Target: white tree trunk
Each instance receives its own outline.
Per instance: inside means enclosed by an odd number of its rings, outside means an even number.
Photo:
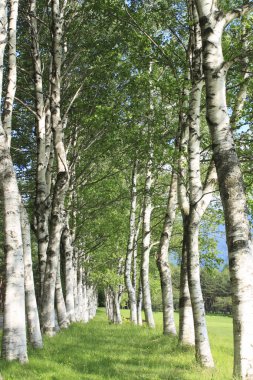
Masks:
[[[60,99],[61,91],[61,85],[60,81],[61,77],[62,39],[63,13],[60,8],[59,0],[52,0],[51,10],[52,12],[52,58],[51,99],[51,117],[55,154],[57,161],[57,175],[53,193],[52,208],[50,222],[49,240],[47,252],[47,260],[43,288],[42,311],[41,315],[42,319],[42,328],[45,333],[49,335],[54,335],[54,304],[56,279],[58,264],[58,260],[60,249],[60,241],[62,233],[63,225],[62,221],[65,217],[64,203],[69,179],[67,162],[63,139],[63,129],[60,110],[61,103]]]
[[[188,147],[189,133],[189,127],[187,122],[186,109],[188,109],[188,102],[189,92],[184,89],[182,97],[185,99],[182,103],[179,117],[180,129],[179,159],[178,162],[178,194],[179,204],[181,211],[183,223],[183,231],[182,254],[181,262],[180,281],[179,317],[179,343],[187,345],[194,345],[195,341],[193,315],[189,289],[188,276],[187,269],[188,247],[187,239],[189,215],[190,209],[187,185],[188,185],[188,181],[187,160],[186,161]]]
[[[169,263],[168,251],[172,232],[173,225],[176,213],[177,199],[177,174],[173,170],[171,181],[167,205],[166,215],[165,216],[162,233],[160,239],[160,243],[157,254],[157,265],[159,270],[160,276],[162,294],[163,314],[163,334],[169,334],[176,335],[176,328],[174,318],[174,313],[173,296],[171,274]]]
[[[39,316],[38,311],[36,298],[35,293],[32,263],[31,239],[30,232],[30,224],[27,213],[23,204],[21,207],[21,217],[22,235],[23,245],[24,267],[25,298],[26,307],[27,325],[29,339],[31,343],[34,348],[42,348],[43,346],[42,338],[40,328]]]
[[[142,311],[143,297],[142,286],[141,282],[141,278],[140,278],[138,291],[137,306],[137,311],[138,325],[141,326],[142,326],[143,322],[142,324]]]
[[[109,287],[108,286],[105,290],[105,294],[106,310],[107,317],[110,323],[113,323],[114,320],[113,315],[113,292],[111,288]]]
[[[9,48],[8,55],[8,75],[7,90],[5,98],[3,114],[3,127],[6,133],[7,137],[7,142],[9,148],[11,144],[12,116],[14,100],[15,95],[16,91],[17,73],[17,69],[16,58],[17,54],[16,49],[16,42],[17,24],[18,12],[19,0],[10,0],[9,20],[8,29],[8,44]]]
[[[28,359],[27,356],[26,333],[25,302],[24,275],[23,248],[20,217],[20,212],[21,202],[17,182],[9,152],[3,148],[3,142],[6,146],[6,141],[3,133],[0,138],[0,181],[3,193],[4,205],[4,226],[6,267],[5,271],[6,275],[4,313],[2,350],[2,355],[5,360],[18,360],[25,363]]]
[[[190,213],[188,223],[188,234],[187,238],[188,248],[188,255],[187,262],[189,287],[193,312],[195,332],[195,349],[196,359],[202,366],[209,367],[213,367],[214,365],[210,347],[205,316],[204,300],[203,299],[200,280],[200,262],[198,242],[199,238],[199,226],[204,210],[200,209],[200,201],[203,197],[200,162],[200,110],[203,84],[202,61],[202,43],[201,34],[196,7],[191,1],[189,10],[192,26],[190,35],[191,39],[190,44],[191,51],[190,55],[191,61],[191,89],[189,99],[189,112],[188,116],[189,130],[188,155],[189,155],[189,187]]]
[[[188,222],[189,216],[183,216],[183,232],[182,255],[181,261],[180,282],[180,287],[179,310],[179,343],[186,345],[195,345],[195,339],[194,324],[192,307],[189,288],[188,277],[187,265],[188,247],[187,237],[188,231]]]
[[[56,284],[55,295],[55,301],[57,314],[59,327],[62,328],[67,328],[69,324],[69,322],[67,314],[66,307],[63,295],[62,288],[61,280],[60,267],[60,260],[59,260],[57,272]]]
[[[84,272],[81,264],[79,264],[78,275],[77,293],[78,301],[78,307],[77,314],[78,318],[77,320],[81,321],[88,322],[88,317],[86,321],[85,318],[86,315],[87,317],[87,312],[85,315],[84,309],[85,308],[86,309],[85,311],[87,311],[87,304],[86,293],[86,288],[84,291],[84,276],[83,272]],[[85,303],[86,300],[86,304]]]
[[[83,287],[83,305],[82,318],[85,324],[86,323],[89,321],[88,303],[88,297],[87,286],[84,278]]]
[[[117,290],[115,291],[113,291],[113,320],[114,324],[122,324],[122,320],[120,308],[120,304],[122,292],[123,289],[121,285],[119,285]]]
[[[37,23],[36,6],[36,0],[29,0],[30,3],[29,16],[32,44],[32,55],[34,70],[34,85],[35,95],[36,117],[35,123],[36,127],[37,149],[37,162],[36,185],[35,215],[36,219],[36,232],[38,244],[39,267],[40,275],[40,298],[42,297],[42,293],[44,280],[44,276],[46,265],[46,255],[49,237],[48,225],[48,221],[50,209],[50,197],[51,181],[47,181],[47,170],[50,157],[51,143],[51,130],[50,121],[48,124],[49,98],[44,102],[42,72],[42,66],[40,53],[39,36]]]
[[[137,324],[137,309],[136,292],[135,288],[132,283],[131,274],[132,260],[134,260],[135,237],[136,233],[136,219],[137,197],[137,160],[134,164],[132,175],[131,198],[130,219],[130,223],[129,221],[130,226],[129,237],[126,256],[125,265],[125,282],[128,294],[128,297],[130,305],[130,320],[133,324]]]
[[[73,257],[73,245],[72,247],[71,237],[68,224],[68,221],[67,221],[63,230],[62,237],[61,236],[62,242],[63,252],[65,259],[65,271],[66,293],[66,308],[68,316],[68,318],[70,322],[74,322],[76,318],[75,317],[74,293],[74,286],[73,282],[74,280]],[[81,299],[79,295],[78,294],[79,302],[79,304]],[[80,310],[80,305],[79,308]]]
[[[24,270],[22,233],[20,215],[21,199],[10,153],[11,127],[13,103],[16,87],[16,26],[18,11],[18,1],[10,1],[9,26],[9,51],[8,58],[9,62],[8,83],[3,121],[0,121],[0,184],[3,197],[4,215],[3,213],[4,225],[5,267],[6,284],[5,291],[3,332],[2,349],[2,357],[7,360],[18,360],[25,363],[28,360],[27,355],[26,332],[25,309]],[[3,60],[6,37],[6,2],[2,1],[0,5],[0,17],[1,21],[0,30],[0,37],[1,41],[0,50],[0,81],[2,86],[3,74]],[[2,87],[0,87],[0,94],[2,97]]]
[[[2,104],[2,99],[3,81],[3,77],[4,59],[4,55],[7,39],[7,0],[4,0],[0,2],[0,104]],[[2,121],[1,119],[1,123],[2,125]]]
[[[146,171],[145,190],[144,195],[143,218],[143,227],[142,250],[141,273],[142,286],[143,298],[143,306],[145,314],[145,318],[147,323],[149,327],[154,328],[155,324],[153,316],[151,298],[149,279],[149,260],[151,244],[151,218],[152,208],[151,197],[152,175],[152,152],[150,152],[150,157],[147,164]]]
[[[204,1],[196,0],[202,33],[204,62],[203,63],[206,87],[207,111],[207,119],[211,133],[215,163],[217,171],[221,198],[225,215],[226,233],[229,257],[229,263],[233,308],[234,342],[234,376],[243,379],[253,379],[253,331],[252,327],[253,313],[253,254],[250,228],[248,219],[246,199],[242,175],[232,136],[226,101],[226,74],[227,68],[223,58],[222,45],[222,36],[225,25],[251,8],[253,4],[248,4],[224,16],[216,17],[219,12],[216,5],[210,0]]]

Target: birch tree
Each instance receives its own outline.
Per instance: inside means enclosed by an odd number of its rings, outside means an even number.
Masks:
[[[234,375],[242,379],[248,379],[253,378],[253,331],[251,327],[253,316],[253,286],[251,281],[253,274],[253,255],[250,229],[247,212],[247,205],[241,170],[232,135],[226,101],[226,74],[229,66],[224,60],[222,48],[222,39],[224,28],[236,18],[252,10],[252,3],[249,2],[242,6],[230,11],[225,14],[219,9],[217,1],[200,1],[196,0],[195,3],[198,11],[202,37],[203,55],[203,66],[206,88],[206,115],[211,134],[215,164],[217,172],[221,198],[224,210],[231,282],[233,307],[234,343]]]
[[[54,328],[55,324],[54,315],[54,306],[55,290],[60,248],[60,243],[63,226],[62,220],[65,216],[64,202],[69,180],[67,161],[63,138],[63,127],[61,119],[61,75],[62,53],[62,41],[64,14],[64,9],[65,3],[61,8],[58,0],[53,0],[51,9],[52,15],[52,69],[50,106],[51,110],[51,118],[55,155],[57,163],[57,173],[56,182],[54,186],[52,204],[52,208],[50,220],[49,241],[47,251],[47,259],[44,282],[43,288],[42,309],[42,328],[45,333],[51,336],[54,335]]]
[[[135,324],[137,324],[137,310],[136,289],[131,278],[131,270],[132,260],[136,266],[136,259],[134,256],[135,247],[136,241],[135,243],[136,229],[136,219],[137,197],[137,166],[139,162],[135,161],[132,173],[131,196],[130,219],[130,227],[126,258],[125,265],[125,282],[128,293],[129,300],[130,306],[130,320]]]
[[[0,53],[0,61],[1,65],[0,76],[0,100],[2,100],[3,66],[3,62],[5,46],[7,41],[9,45],[8,58],[8,72],[7,91],[4,104],[4,112],[3,117],[0,122],[0,163],[1,189],[3,194],[4,212],[4,227],[6,275],[3,333],[2,348],[2,355],[5,360],[18,360],[25,363],[28,359],[27,354],[25,310],[24,268],[23,255],[23,246],[20,213],[21,211],[21,199],[11,157],[10,150],[12,119],[13,104],[16,88],[17,69],[16,60],[16,34],[18,11],[18,1],[10,1],[10,11],[7,35],[7,6],[6,2],[1,2],[0,10],[1,26],[0,36],[1,40]]]
[[[143,228],[142,245],[141,268],[141,276],[143,299],[143,306],[145,314],[145,318],[147,323],[149,327],[154,328],[155,324],[153,316],[152,307],[150,287],[149,280],[149,260],[151,245],[151,225],[152,203],[151,196],[152,176],[153,154],[152,148],[150,146],[149,151],[149,158],[146,166],[145,181],[144,197],[143,208]]]
[[[179,120],[180,128],[179,150],[178,169],[178,198],[180,210],[181,210],[183,226],[182,255],[181,259],[180,282],[179,314],[179,342],[183,344],[191,345],[195,344],[194,326],[191,300],[188,281],[188,243],[187,239],[190,208],[188,192],[187,188],[188,184],[187,157],[189,134],[189,126],[187,122],[187,112],[188,98],[189,94],[188,90],[184,90],[182,96],[182,102],[180,108]]]
[[[34,348],[42,348],[43,346],[42,338],[41,334],[39,317],[36,298],[35,292],[32,262],[31,238],[30,233],[30,224],[27,212],[23,204],[21,206],[21,219],[22,235],[23,249],[24,271],[25,295],[26,312],[27,320],[27,328],[29,336],[29,340]]]
[[[171,274],[168,257],[168,253],[173,224],[175,217],[176,213],[177,199],[177,174],[173,169],[171,176],[171,182],[169,190],[166,213],[165,217],[162,231],[160,239],[160,243],[157,254],[157,264],[160,274],[161,287],[162,293],[163,315],[163,334],[169,334],[176,335],[176,328],[174,318],[174,313],[173,296]]]
[[[215,181],[215,168],[211,166],[210,173],[210,178],[208,178],[204,190],[203,189],[201,178],[200,147],[200,116],[201,98],[203,85],[202,70],[202,45],[201,34],[196,9],[194,4],[190,3],[190,18],[192,22],[190,36],[191,81],[191,90],[189,96],[189,112],[188,116],[189,130],[188,152],[189,156],[189,198],[190,204],[187,241],[188,245],[188,255],[187,262],[190,294],[193,311],[195,334],[195,345],[196,359],[204,366],[209,367],[213,367],[214,365],[209,342],[205,317],[204,303],[201,289],[200,278],[199,237],[199,225],[206,208],[210,202],[212,195],[212,186]]]
[[[35,202],[36,206],[35,210],[36,226],[36,232],[38,244],[39,267],[40,273],[40,299],[41,301],[46,263],[46,257],[49,235],[48,227],[50,208],[51,198],[50,194],[51,188],[50,158],[51,154],[51,133],[49,96],[45,100],[43,79],[42,72],[42,63],[40,47],[40,36],[38,31],[37,12],[37,8],[36,0],[30,0],[29,5],[29,20],[31,33],[32,47],[32,56],[34,71],[35,112],[36,117],[35,119],[37,143],[37,161],[36,184],[36,197]],[[51,70],[50,66],[49,73]]]

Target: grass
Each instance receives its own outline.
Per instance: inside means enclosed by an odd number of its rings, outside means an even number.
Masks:
[[[74,324],[67,330],[61,332],[53,338],[45,337],[43,350],[36,350],[29,349],[29,363],[24,365],[16,363],[6,363],[0,359],[0,371],[4,380],[100,380],[104,379],[125,380],[143,379],[148,380],[190,380],[197,379],[204,380],[208,379],[219,380],[232,379],[232,361],[233,357],[232,342],[232,319],[228,317],[211,316],[207,317],[211,345],[216,366],[216,370],[206,370],[195,364],[193,348],[179,347],[176,338],[162,336],[162,313],[155,313],[157,327],[154,331],[144,327],[131,326],[126,319],[122,326],[109,325],[106,319],[104,310],[100,308],[95,319],[86,325],[79,323]],[[129,312],[124,310],[123,316],[128,317]]]

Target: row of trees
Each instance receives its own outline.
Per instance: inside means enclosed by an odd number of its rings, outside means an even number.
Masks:
[[[50,336],[77,320],[87,321],[94,316],[96,305],[96,286],[103,287],[109,321],[121,324],[120,302],[126,289],[132,324],[142,324],[142,303],[148,327],[155,327],[152,310],[151,291],[155,262],[160,276],[163,314],[163,330],[165,334],[176,334],[171,272],[168,253],[172,252],[180,262],[179,307],[180,322],[178,335],[180,343],[195,345],[197,361],[208,368],[214,365],[209,344],[200,278],[200,264],[212,266],[216,259],[212,229],[218,229],[223,220],[222,203],[226,228],[233,309],[235,358],[233,374],[243,379],[252,377],[253,360],[252,335],[252,256],[248,210],[251,211],[251,173],[249,160],[251,120],[250,100],[252,96],[250,53],[252,41],[251,3],[212,1],[132,1],[125,4],[119,1],[84,3],[70,0],[34,1],[11,0],[1,3],[0,85],[3,109],[0,128],[0,162],[2,214],[4,222],[3,234],[5,257],[5,293],[2,356],[8,360],[27,361],[26,338],[26,324],[34,347],[42,347],[41,331]],[[32,268],[32,258],[36,269],[34,282]],[[243,186],[243,172],[247,188]],[[231,54],[232,45],[237,55]]]

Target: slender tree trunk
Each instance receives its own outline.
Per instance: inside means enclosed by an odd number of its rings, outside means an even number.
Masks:
[[[61,280],[60,267],[60,259],[59,262],[57,272],[56,284],[55,295],[55,299],[57,314],[59,326],[61,328],[67,328],[69,324],[66,308],[66,307],[63,295]]]
[[[188,243],[187,239],[188,231],[188,222],[189,216],[183,216],[183,232],[182,255],[181,261],[180,284],[179,312],[179,343],[187,345],[194,345],[195,343],[194,324],[192,307],[189,288],[188,281],[187,261],[188,251]]]
[[[116,291],[113,291],[113,320],[114,324],[121,324],[122,322],[122,320],[120,308],[120,303],[123,289],[122,285],[119,285]]]
[[[202,34],[203,45],[204,69],[206,88],[207,110],[207,120],[211,133],[215,163],[217,171],[221,198],[225,215],[226,233],[229,257],[229,263],[233,308],[234,346],[234,375],[242,379],[253,379],[253,331],[252,327],[253,313],[253,254],[251,238],[251,234],[247,212],[247,206],[242,174],[231,131],[226,101],[226,78],[227,66],[224,61],[222,49],[222,36],[225,25],[235,18],[252,9],[252,4],[247,4],[235,11],[230,12],[223,17],[217,8],[217,4],[210,0],[204,2],[195,0],[198,11]],[[217,13],[221,16],[216,17]]]
[[[200,279],[200,262],[198,242],[199,238],[199,226],[204,210],[200,209],[200,201],[203,197],[200,162],[200,110],[203,84],[202,61],[202,46],[201,33],[196,9],[194,3],[190,1],[189,11],[192,24],[190,36],[191,77],[191,89],[189,99],[189,112],[188,116],[189,130],[188,155],[189,157],[189,188],[190,212],[188,224],[188,256],[187,260],[189,287],[193,312],[195,335],[195,346],[196,360],[202,365],[206,367],[213,367],[214,365],[209,342],[205,314],[204,302],[202,294]]]
[[[137,309],[136,292],[131,279],[131,266],[133,258],[135,242],[136,228],[136,220],[137,194],[137,160],[134,164],[132,175],[131,199],[130,218],[130,230],[125,263],[125,282],[128,294],[128,297],[130,305],[130,320],[133,324],[137,324]]]
[[[183,99],[179,116],[180,132],[179,157],[178,164],[178,194],[179,204],[181,211],[183,223],[183,231],[182,254],[181,262],[180,281],[179,317],[179,342],[182,344],[191,345],[195,345],[194,325],[192,308],[189,288],[187,267],[188,249],[188,241],[187,241],[189,217],[190,208],[187,185],[188,183],[187,160],[186,161],[188,147],[189,133],[189,127],[187,122],[186,109],[188,106],[188,100],[189,94],[188,90],[184,90],[182,96]]]
[[[79,303],[78,294],[78,272],[80,263],[79,262],[78,257],[79,253],[77,249],[74,249],[73,254],[73,290],[74,302],[75,314],[75,318],[78,318]]]
[[[66,293],[66,311],[67,309],[68,318],[70,322],[74,322],[75,320],[75,316],[74,293],[74,287],[73,283],[74,279],[73,260],[73,247],[71,241],[71,237],[68,224],[68,220],[63,230],[62,237],[62,241],[63,253],[65,257],[65,271]],[[80,298],[78,295],[79,300],[80,302]]]
[[[8,35],[8,45],[9,49],[8,54],[8,73],[7,90],[5,98],[3,114],[3,127],[6,133],[7,139],[7,144],[10,149],[11,143],[12,118],[14,99],[16,91],[17,73],[17,69],[16,58],[17,54],[16,47],[16,42],[17,24],[18,12],[19,0],[10,0],[9,2],[10,8],[9,12]]]
[[[88,304],[88,296],[86,280],[85,271],[83,271],[82,291],[83,295],[82,312],[82,318],[85,323],[87,323],[89,321]]]
[[[243,54],[245,54],[241,61],[241,68],[243,75],[243,79],[236,94],[235,104],[234,104],[230,122],[232,130],[234,130],[238,128],[237,122],[240,120],[245,103],[247,99],[248,88],[249,82],[250,84],[251,75],[249,67],[250,63],[250,60],[247,54],[249,50],[250,46],[250,40],[249,35],[250,31],[247,32],[246,24],[246,20],[242,19],[242,33],[241,42],[243,49]]]
[[[30,232],[30,224],[27,213],[23,205],[21,207],[21,215],[22,235],[23,245],[24,267],[25,298],[26,307],[27,325],[29,339],[31,343],[34,348],[42,348],[43,346],[42,338],[40,329],[40,325],[38,311],[35,293],[33,273],[32,264],[31,239]]]
[[[141,229],[142,219],[142,215],[143,213],[141,209],[139,215],[137,228],[135,232],[134,240],[133,255],[132,275],[132,284],[135,291],[136,297],[137,295],[137,288],[136,284],[137,278],[137,266],[138,248],[138,242],[139,234]]]
[[[93,285],[91,285],[91,304],[90,319],[93,319],[95,317],[97,309],[98,301],[98,296],[96,287]],[[122,293],[123,291],[123,286],[122,288]]]
[[[174,221],[176,213],[177,197],[177,175],[175,171],[173,171],[171,181],[166,213],[164,221],[162,233],[160,239],[160,244],[158,249],[157,258],[157,265],[159,270],[160,276],[162,294],[163,314],[163,334],[169,334],[176,335],[176,328],[174,318],[174,313],[173,296],[171,274],[169,263],[168,253],[171,235]]]
[[[36,232],[38,244],[39,267],[40,275],[40,297],[42,297],[42,293],[44,280],[44,276],[46,265],[46,255],[49,237],[48,225],[48,221],[50,209],[50,193],[51,183],[47,183],[47,169],[50,157],[51,143],[51,128],[47,121],[47,114],[49,106],[49,98],[44,102],[42,72],[42,67],[40,54],[39,37],[37,22],[36,7],[36,0],[29,0],[30,2],[29,16],[32,42],[32,55],[34,70],[34,86],[35,94],[36,120],[37,156],[36,190],[35,210],[36,226]]]
[[[139,285],[138,293],[137,304],[137,311],[138,325],[141,326],[142,326],[142,310],[143,298],[142,285],[141,280],[140,278]]]
[[[145,318],[147,323],[149,327],[154,328],[155,324],[153,316],[151,298],[149,279],[149,260],[151,244],[151,218],[152,208],[151,197],[152,175],[152,152],[150,152],[150,157],[147,164],[146,171],[145,192],[144,196],[143,219],[143,228],[142,251],[141,274],[143,297],[143,306],[145,314]]]
[[[7,17],[7,0],[4,0],[0,2],[0,100],[1,100],[0,104],[2,104],[2,99],[3,81],[3,77],[4,69],[3,71],[4,65],[4,55],[7,39],[7,26],[8,22]],[[1,119],[1,123],[2,125],[2,121]]]
[[[65,216],[64,203],[66,192],[68,188],[68,170],[65,150],[63,140],[63,128],[61,120],[60,107],[60,101],[61,87],[60,80],[61,76],[62,42],[63,13],[60,8],[59,0],[53,0],[51,8],[52,12],[52,29],[53,41],[52,45],[53,57],[52,68],[51,91],[51,117],[55,154],[57,161],[57,175],[53,193],[52,208],[50,221],[49,240],[47,252],[47,261],[43,287],[42,322],[42,328],[45,333],[49,335],[54,335],[54,307],[55,289],[59,255],[60,249],[60,243],[63,227],[62,221]]]
[[[85,315],[86,316],[84,308],[86,307],[87,310],[87,304],[86,293],[84,290],[84,282],[83,284],[84,278],[83,269],[82,265],[79,265],[77,290],[78,298],[78,310],[77,314],[78,316],[78,320],[81,321],[88,322],[88,317],[86,321],[85,319]],[[85,306],[85,302],[86,300],[86,304]]]
[[[113,302],[113,293],[110,287],[107,287],[105,291],[106,310],[106,312],[108,319],[110,323],[113,323],[114,319]]]

